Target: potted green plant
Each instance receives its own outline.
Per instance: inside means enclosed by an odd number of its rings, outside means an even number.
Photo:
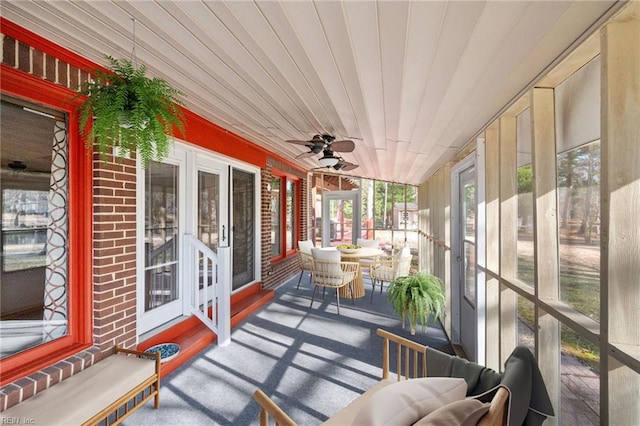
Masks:
[[[106,70],[99,69],[90,73],[92,77],[81,85],[77,98],[87,96],[78,107],[81,131],[90,148],[94,146],[103,157],[110,149],[118,147],[128,152],[138,152],[145,164],[154,158],[160,160],[167,156],[174,128],[184,134],[184,116],[179,106],[183,103],[176,97],[184,94],[173,88],[163,79],[146,77],[146,66],[136,67],[128,59],[116,59],[110,56],[105,56],[111,66]]]
[[[434,319],[442,319],[444,314],[445,302],[444,285],[438,277],[427,273],[421,272],[414,275],[405,276],[396,278],[389,286],[387,292],[388,298],[394,310],[401,316],[403,329],[405,326],[405,320],[409,320],[411,335],[415,334],[416,325],[420,322],[424,332],[432,315]]]

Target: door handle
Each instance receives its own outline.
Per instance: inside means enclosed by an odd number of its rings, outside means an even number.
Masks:
[[[456,259],[457,262],[460,262],[462,260],[460,256],[457,256]]]
[[[224,242],[226,240],[225,231],[225,225],[222,225],[222,241]]]

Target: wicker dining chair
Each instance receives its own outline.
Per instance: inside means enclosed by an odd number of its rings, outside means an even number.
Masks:
[[[361,238],[357,238],[356,244],[364,248],[371,248],[380,249],[380,242],[377,240],[372,240]],[[368,270],[375,259],[375,257],[363,257],[359,259],[361,268]]]
[[[374,260],[369,269],[369,274],[372,284],[371,298],[370,302],[371,304],[377,283],[380,285],[380,293],[382,293],[384,282],[390,283],[399,277],[409,275],[412,257],[409,247],[405,247],[396,254],[388,257],[379,257]]]
[[[298,253],[299,265],[301,270],[299,278],[297,285],[298,290],[303,276],[305,272],[311,274],[312,260],[311,249],[314,248],[314,244],[312,240],[302,240],[298,242]]]
[[[314,287],[310,308],[312,307],[317,289],[321,287],[323,291],[329,288],[335,289],[336,293],[337,307],[337,312],[339,316],[340,302],[339,289],[345,286],[349,286],[351,298],[354,305],[352,281],[356,278],[359,270],[359,262],[344,262],[340,260],[341,253],[337,250],[323,250],[314,248],[312,251],[313,262],[311,276],[311,281]]]

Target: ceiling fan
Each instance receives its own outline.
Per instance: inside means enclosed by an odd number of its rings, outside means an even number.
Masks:
[[[355,169],[358,165],[347,162],[341,157],[334,154],[334,152],[352,152],[355,148],[355,143],[350,140],[344,140],[336,141],[334,136],[327,134],[315,134],[312,139],[308,141],[292,140],[287,140],[287,142],[306,146],[310,150],[297,156],[296,158],[304,158],[318,154],[322,152],[322,157],[318,160],[322,166],[315,169],[332,168],[336,170],[343,170],[347,171]]]
[[[307,141],[297,140],[287,140],[286,142],[295,144],[304,145],[310,150],[297,156],[296,158],[304,158],[312,156],[328,150],[331,152],[352,152],[355,148],[354,142],[350,140],[344,140],[336,141],[334,136],[327,134],[315,134],[312,139]]]
[[[327,164],[310,170],[333,169],[337,171],[343,170],[344,171],[350,171],[360,166],[356,164],[345,161],[342,157],[338,156],[334,156],[338,161],[334,164]]]

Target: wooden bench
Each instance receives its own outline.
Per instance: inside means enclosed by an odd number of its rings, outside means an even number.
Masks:
[[[12,407],[0,414],[1,418],[14,418],[34,424],[79,425],[116,425],[153,397],[155,409],[159,407],[160,374],[160,353],[151,354],[122,348],[116,345],[113,354],[76,374]]]
[[[380,381],[345,407],[329,418],[323,425],[338,425],[351,424],[354,417],[369,398],[376,392],[388,385],[404,379],[426,377],[426,365],[425,346],[378,328],[377,334],[383,338],[383,354],[382,377]],[[252,394],[260,407],[260,426],[268,426],[271,418],[275,421],[276,426],[296,426],[295,422],[272,400],[262,391],[258,389]],[[506,388],[500,387],[492,398],[489,410],[480,420],[478,426],[501,426],[505,420],[509,393]],[[395,344],[397,351],[396,380],[390,379],[390,341]]]

